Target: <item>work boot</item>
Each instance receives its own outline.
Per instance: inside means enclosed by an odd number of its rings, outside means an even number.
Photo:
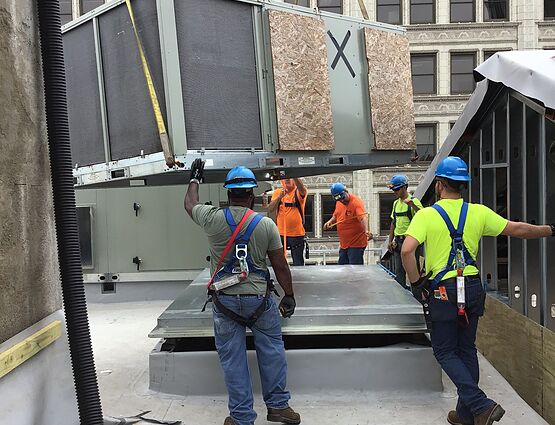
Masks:
[[[224,422],[224,425],[235,425],[235,423],[231,417],[227,417]]]
[[[453,410],[449,412],[447,419],[448,422],[453,425],[474,425],[471,423],[466,423],[461,420],[455,410]]]
[[[495,404],[482,413],[474,417],[474,425],[491,425],[495,422],[500,420],[506,412],[499,404]]]
[[[285,424],[297,425],[301,423],[301,419],[299,414],[295,412],[292,408],[288,407],[283,409],[278,409],[268,408],[267,420],[271,422],[279,422]]]

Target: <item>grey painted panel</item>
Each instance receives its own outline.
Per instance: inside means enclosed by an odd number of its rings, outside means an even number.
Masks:
[[[497,290],[496,271],[496,263],[497,259],[496,250],[496,239],[492,237],[484,237],[482,240],[481,261],[480,269],[483,280],[489,290]],[[494,201],[495,199],[495,181],[494,177],[495,173],[495,169],[482,169],[482,203],[492,209],[495,209]]]
[[[115,160],[139,156],[142,149],[145,154],[161,151],[158,132],[133,29],[125,4],[122,4],[99,16],[99,25],[102,48],[102,54],[111,150],[111,158]],[[133,5],[135,19],[158,97],[163,116],[165,117],[165,107],[158,26],[155,1],[146,0],[134,0]]]
[[[515,98],[510,97],[509,104],[509,135],[510,139],[509,156],[509,219],[513,221],[524,221],[524,200],[523,196],[524,192],[523,184],[524,180],[524,158],[523,143],[524,139],[523,126],[523,104]],[[526,292],[524,276],[524,255],[523,253],[524,241],[518,238],[510,238],[510,245],[509,260],[510,274],[509,279],[510,301],[512,307],[521,313],[525,313]]]
[[[187,136],[187,145],[189,149],[202,148],[232,149],[243,148],[262,148],[262,143],[255,57],[252,5],[228,0],[181,0],[175,2],[177,31]]]
[[[325,16],[324,20],[327,32],[326,41],[328,57],[330,86],[331,91],[334,137],[336,145],[335,151],[341,153],[345,152],[360,153],[370,153],[373,147],[373,138],[368,90],[368,69],[366,61],[364,34],[362,29],[366,26],[359,23],[343,20],[339,17],[331,17]],[[336,58],[338,51],[332,40],[332,35],[340,46],[346,43],[343,50],[346,60],[342,58]],[[330,66],[335,63],[334,68]]]
[[[64,34],[63,38],[66,75],[68,112],[73,164],[77,163],[81,166],[104,162],[104,150],[102,132],[101,115],[94,42],[93,27],[92,20]]]
[[[529,107],[526,107],[526,221],[533,224],[540,224],[540,195],[539,191],[540,175],[539,151],[540,141],[540,124],[543,124],[540,115]],[[541,282],[541,271],[540,240],[525,240],[527,269],[526,273],[527,285],[527,293],[528,317],[541,324],[541,307],[542,303]]]
[[[546,161],[546,222],[551,223],[555,223],[555,122],[546,119],[546,149],[548,157]],[[545,325],[555,332],[555,238],[547,238],[547,295],[548,299]]]
[[[294,394],[309,394],[339,391],[344,396],[345,392],[404,391],[426,392],[442,390],[441,371],[433,356],[431,348],[404,343],[386,347],[357,349],[327,349],[287,350],[288,371],[287,386]],[[217,352],[183,352],[171,353],[159,351],[160,343],[149,355],[150,390],[186,396],[194,396],[201,395],[210,396],[227,394]],[[259,372],[254,351],[247,351],[249,368],[252,375],[253,391],[261,393]]]

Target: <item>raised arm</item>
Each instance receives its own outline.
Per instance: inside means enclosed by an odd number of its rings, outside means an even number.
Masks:
[[[194,207],[199,203],[199,185],[203,178],[204,162],[199,157],[192,162],[191,168],[190,179],[186,195],[184,201],[184,207],[188,214],[192,217],[192,211]]]
[[[278,195],[269,203],[267,209],[269,213],[273,213],[277,212],[277,210],[282,199],[285,195],[284,191],[281,189],[276,189],[280,191]]]
[[[304,198],[307,195],[308,191],[306,187],[300,178],[294,178],[294,181],[296,185],[298,191],[300,195],[300,196]]]

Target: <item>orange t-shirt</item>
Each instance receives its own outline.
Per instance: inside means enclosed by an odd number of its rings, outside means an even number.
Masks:
[[[349,193],[350,199],[347,205],[337,201],[334,213],[333,215],[338,223],[337,227],[337,231],[340,241],[340,247],[344,249],[351,248],[365,248],[367,245],[367,237],[361,220],[366,220],[364,203],[361,199],[354,195]]]
[[[277,225],[280,235],[289,237],[300,236],[305,236],[305,230],[302,222],[302,218],[298,209],[295,205],[295,192],[297,192],[297,197],[304,215],[305,206],[307,197],[303,198],[297,190],[295,190],[285,195],[282,199],[278,208],[277,219]],[[278,197],[283,189],[276,189],[273,194],[272,201]]]

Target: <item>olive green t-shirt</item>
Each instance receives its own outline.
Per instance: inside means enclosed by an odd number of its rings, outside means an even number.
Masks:
[[[406,213],[410,208],[408,204],[399,199],[394,202],[391,215],[391,219],[395,220],[394,225],[395,225],[394,234],[396,236],[403,236],[405,235],[411,221],[408,216],[397,216],[396,220],[393,212],[400,213]],[[407,199],[413,201],[415,206],[421,209],[423,208],[421,201],[409,194]],[[413,218],[416,213],[415,209],[412,209]]]
[[[224,214],[224,209],[213,206],[199,204],[192,209],[192,217],[194,222],[203,228],[208,238],[212,274],[217,266],[219,259],[232,235]],[[250,238],[247,249],[255,267],[260,270],[267,270],[266,256],[268,251],[278,250],[283,247],[277,227],[270,218],[264,217],[256,226]],[[267,282],[264,277],[251,271],[246,281],[222,290],[227,294],[265,294]],[[237,225],[248,210],[244,207],[231,206],[230,210]],[[254,213],[242,227],[241,233],[245,231],[248,225],[254,216]],[[231,254],[231,249],[221,267],[225,265]]]
[[[446,266],[452,246],[452,241],[449,230],[441,216],[435,209],[430,207],[420,210],[414,217],[406,233],[414,238],[420,243],[424,243],[426,268],[427,272],[432,271],[431,279]],[[476,259],[479,247],[479,242],[482,236],[497,236],[502,233],[509,221],[483,205],[469,203],[467,216],[463,232],[463,241],[472,258]],[[456,229],[462,207],[463,199],[445,199],[437,202],[447,213]],[[463,274],[466,276],[479,274],[478,268],[472,266],[466,266]],[[456,269],[446,273],[442,280],[451,278],[457,275]]]

